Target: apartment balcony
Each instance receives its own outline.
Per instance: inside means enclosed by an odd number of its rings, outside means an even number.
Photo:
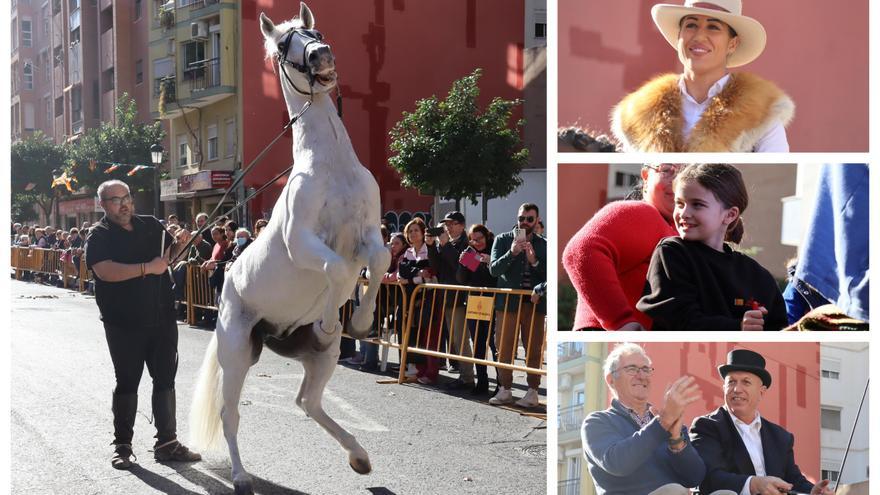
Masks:
[[[187,84],[189,90],[195,98],[195,93],[220,86],[221,79],[220,72],[220,58],[214,58],[206,60],[191,63],[183,73],[185,84]]]
[[[115,66],[115,29],[112,28],[101,34],[101,60],[100,71],[102,72]]]
[[[575,479],[562,480],[558,482],[558,488],[557,495],[580,495],[580,488],[581,480],[577,478],[573,478]]]
[[[81,114],[76,121],[72,122],[71,130],[71,134],[74,135],[81,134],[84,130],[84,123]]]
[[[69,74],[68,83],[70,85],[75,85],[82,82],[82,64],[81,55],[82,43],[77,43],[70,46],[68,52],[68,76]]]
[[[565,433],[574,431],[579,433],[580,428],[585,416],[583,403],[577,405],[559,409],[557,421],[558,425],[557,429],[560,436]]]

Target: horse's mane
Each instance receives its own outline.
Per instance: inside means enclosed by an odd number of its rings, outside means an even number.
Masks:
[[[280,24],[275,25],[275,30],[285,33],[289,30],[303,27],[303,21],[297,17],[293,18]],[[265,58],[268,59],[275,57],[278,53],[278,49],[277,42],[271,38],[264,38]]]

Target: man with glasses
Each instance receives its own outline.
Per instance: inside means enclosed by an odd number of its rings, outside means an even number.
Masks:
[[[175,379],[178,359],[177,348],[178,337],[171,278],[167,272],[169,251],[173,240],[155,217],[135,215],[129,187],[123,181],[111,180],[101,184],[96,192],[106,215],[91,228],[85,247],[86,264],[95,274],[95,293],[117,381],[112,400],[112,410],[114,418],[114,452],[110,464],[117,469],[129,469],[131,465],[133,429],[137,410],[137,392],[145,363],[153,381],[152,413],[157,431],[154,457],[160,462],[171,461],[193,462],[201,459],[200,455],[190,451],[177,440],[176,423]]]
[[[599,495],[689,495],[689,488],[699,485],[705,474],[705,464],[689,441],[682,415],[687,405],[700,399],[701,395],[693,377],[682,376],[670,385],[656,410],[648,401],[652,388],[653,369],[650,359],[640,345],[625,343],[614,348],[605,360],[603,368],[606,383],[613,397],[610,408],[594,412],[585,418],[581,430],[582,445],[592,479]],[[736,495],[732,492],[720,492],[716,495]]]
[[[517,227],[512,231],[499,234],[493,243],[489,268],[490,274],[497,278],[497,287],[532,291],[546,280],[547,243],[544,238],[535,234],[534,229],[540,219],[538,205],[525,202],[518,210]],[[496,344],[499,362],[512,365],[518,343],[517,335],[520,335],[526,352],[526,365],[531,368],[541,368],[544,339],[544,321],[546,314],[546,302],[543,297],[536,305],[530,297],[495,295],[495,306]],[[498,368],[498,391],[489,402],[492,406],[512,403],[512,370]],[[541,375],[528,373],[528,390],[524,397],[516,402],[517,406],[529,408],[539,405],[538,392]]]

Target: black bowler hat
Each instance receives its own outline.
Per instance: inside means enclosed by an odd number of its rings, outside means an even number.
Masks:
[[[448,221],[453,221],[464,224],[465,222],[465,217],[461,212],[457,211],[453,211],[446,214],[443,219],[443,222]]]
[[[736,349],[729,352],[727,356],[727,364],[718,367],[719,373],[723,380],[730,371],[742,371],[752,373],[760,377],[764,385],[769,388],[771,383],[771,376],[765,367],[766,363],[764,358],[759,353],[745,349]]]

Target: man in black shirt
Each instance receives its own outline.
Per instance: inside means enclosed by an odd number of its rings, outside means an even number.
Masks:
[[[110,462],[115,469],[128,469],[131,465],[133,428],[137,409],[137,391],[145,363],[153,380],[152,409],[157,431],[154,455],[157,460],[191,462],[201,460],[201,455],[190,451],[176,439],[176,411],[174,381],[177,369],[177,327],[174,314],[171,280],[167,272],[168,263],[167,254],[173,240],[155,217],[136,215],[128,186],[123,181],[111,180],[99,185],[98,196],[106,215],[90,230],[85,249],[87,265],[95,273],[95,292],[116,377],[112,406],[114,418],[114,454]]]

